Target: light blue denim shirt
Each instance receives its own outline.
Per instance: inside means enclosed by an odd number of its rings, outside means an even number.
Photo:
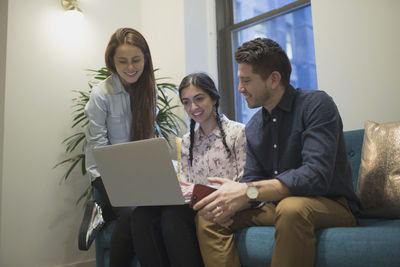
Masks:
[[[86,138],[87,142],[86,151],[86,168],[89,174],[90,180],[92,181],[97,177],[101,176],[98,170],[91,150],[95,147],[121,143],[130,141],[131,124],[132,116],[130,105],[130,96],[125,90],[117,74],[113,74],[105,80],[94,86],[90,96],[90,98],[85,108],[85,113],[89,120],[89,123],[86,130]]]

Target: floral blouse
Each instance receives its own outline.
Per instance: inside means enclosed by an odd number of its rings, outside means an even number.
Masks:
[[[223,144],[221,134],[218,126],[207,136],[203,135],[198,128],[195,131],[193,151],[193,159],[192,166],[190,166],[189,156],[190,138],[190,133],[185,134],[182,139],[181,150],[181,161],[180,180],[191,183],[209,184],[206,177],[217,177],[230,179],[236,181],[240,180],[243,175],[243,170],[246,158],[246,148],[245,125],[241,123],[229,120],[223,115],[221,116],[222,126],[226,135],[226,142],[231,152],[230,157]]]

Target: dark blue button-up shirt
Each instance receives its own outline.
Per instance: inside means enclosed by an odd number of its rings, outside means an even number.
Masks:
[[[334,199],[342,196],[346,197],[353,212],[358,213],[360,206],[359,200],[355,194],[352,182],[351,171],[346,152],[343,131],[342,121],[337,108],[331,97],[322,91],[294,89],[292,86],[288,86],[281,100],[270,114],[266,109],[262,108],[253,116],[246,126],[247,148],[247,157],[242,182],[254,181],[277,178],[288,187],[292,195],[299,196],[322,196]]]

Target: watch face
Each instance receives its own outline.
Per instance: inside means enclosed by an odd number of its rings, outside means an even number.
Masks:
[[[249,186],[247,189],[246,193],[248,197],[248,198],[253,200],[257,198],[259,193],[257,188],[254,186]]]

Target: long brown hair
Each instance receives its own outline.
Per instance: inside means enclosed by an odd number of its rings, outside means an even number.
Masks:
[[[134,141],[154,137],[155,129],[155,122],[156,116],[155,112],[156,98],[155,86],[156,86],[151,55],[148,44],[142,35],[137,31],[131,28],[120,28],[112,35],[105,52],[105,60],[108,71],[112,73],[117,74],[116,68],[114,62],[114,57],[116,49],[123,44],[128,44],[139,48],[144,55],[145,63],[143,72],[137,81],[125,89],[130,95],[130,99],[132,115],[131,130],[131,140]]]

